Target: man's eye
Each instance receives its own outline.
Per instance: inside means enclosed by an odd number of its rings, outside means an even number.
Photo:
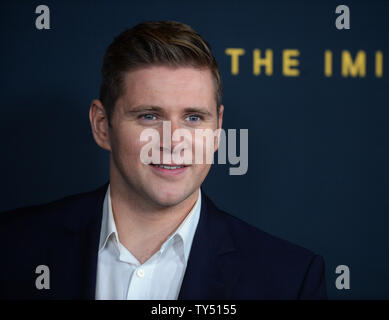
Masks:
[[[196,122],[200,120],[200,117],[196,115],[191,115],[187,117],[187,120],[191,122]]]
[[[145,115],[141,115],[140,118],[143,120],[155,120],[156,118],[156,116],[152,114],[143,114]]]

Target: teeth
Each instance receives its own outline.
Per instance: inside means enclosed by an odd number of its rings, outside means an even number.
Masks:
[[[175,169],[181,168],[184,166],[174,166],[158,165],[154,165],[161,168],[172,170]]]

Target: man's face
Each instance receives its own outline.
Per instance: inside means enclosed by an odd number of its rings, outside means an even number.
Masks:
[[[111,152],[111,175],[121,179],[121,185],[129,186],[132,191],[149,203],[159,206],[165,207],[179,204],[197,191],[210,169],[210,163],[194,164],[195,154],[192,164],[179,169],[167,169],[151,164],[145,164],[140,157],[141,151],[147,142],[140,139],[141,134],[146,129],[153,129],[159,132],[160,138],[160,155],[161,163],[167,163],[164,159],[164,154],[173,154],[175,148],[181,141],[173,141],[171,136],[163,138],[163,121],[170,121],[172,135],[176,129],[185,129],[193,137],[192,146],[186,145],[194,154],[195,138],[195,129],[207,129],[216,130],[222,123],[223,105],[217,115],[215,95],[215,86],[212,74],[209,69],[198,69],[190,67],[171,68],[162,66],[154,66],[128,72],[124,78],[124,94],[117,100],[111,121],[112,127],[109,131],[109,140]],[[170,146],[166,143],[166,138],[169,138]]]

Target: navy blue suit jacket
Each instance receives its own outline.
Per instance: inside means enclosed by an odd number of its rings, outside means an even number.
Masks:
[[[0,214],[0,243],[2,247],[0,269],[0,299],[95,299],[95,294],[98,248],[102,216],[102,206],[108,183],[91,192],[71,196],[43,205],[20,208]],[[323,257],[294,244],[270,235],[218,209],[203,192],[199,223],[193,241],[188,263],[179,295],[179,299],[326,299],[326,289]],[[50,289],[37,289],[34,282],[38,276],[35,272],[38,265],[48,265],[50,272]]]

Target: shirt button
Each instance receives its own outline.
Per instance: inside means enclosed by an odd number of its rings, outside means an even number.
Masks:
[[[143,269],[139,269],[136,271],[136,275],[140,278],[143,278],[145,274]]]

